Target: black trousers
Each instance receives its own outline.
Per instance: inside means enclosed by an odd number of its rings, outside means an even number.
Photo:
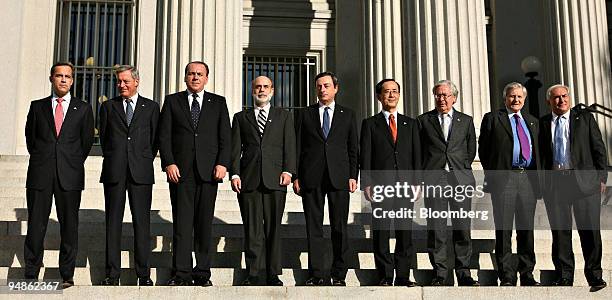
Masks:
[[[415,267],[416,257],[411,231],[412,219],[395,219],[392,223],[390,219],[379,219],[372,216],[372,237],[375,265],[379,278],[384,278],[393,279],[395,270],[396,280],[401,281],[410,279],[410,270]],[[380,203],[372,202],[372,209],[382,209],[385,211],[395,210],[399,208],[413,209],[413,203],[402,199],[387,199]],[[395,237],[395,248],[392,256],[389,245],[390,235],[393,230]],[[390,201],[390,203],[384,203]]]
[[[573,281],[575,265],[572,247],[572,208],[575,222],[581,242],[581,246],[585,263],[584,270],[585,277],[589,283],[602,278],[602,244],[600,230],[600,216],[601,210],[599,193],[585,195],[580,191],[573,172],[567,173],[549,171],[553,179],[552,193],[545,196],[545,203],[552,232],[552,258],[556,273],[559,278],[564,278]]]
[[[282,274],[281,260],[282,256],[281,249],[281,223],[286,201],[286,191],[270,190],[261,184],[257,190],[238,193],[239,204],[244,227],[245,237],[244,242],[245,260],[249,276],[258,276],[264,270],[267,277]]]
[[[59,263],[59,269],[61,277],[65,280],[73,279],[78,249],[78,230],[79,218],[78,214],[81,198],[81,190],[71,191],[66,191],[59,184],[57,170],[48,170],[54,174],[53,181],[45,188],[41,190],[27,188],[26,195],[28,214],[28,226],[24,249],[25,271],[24,275],[26,279],[37,279],[42,265],[44,250],[44,240],[49,219],[53,198],[55,199],[56,210],[60,227],[61,240],[60,244]]]
[[[152,184],[136,184],[131,177],[129,170],[127,170],[125,179],[121,180],[117,183],[104,183],[106,232],[106,276],[112,278],[119,278],[121,273],[121,246],[122,228],[125,204],[126,200],[126,189],[128,195],[134,233],[134,245],[135,265],[136,273],[139,278],[150,277],[150,265],[149,261],[151,254],[150,241],[150,213],[152,198]]]
[[[498,277],[502,280],[506,280],[516,283],[516,274],[518,270],[522,279],[529,279],[533,278],[533,271],[535,266],[534,237],[533,229],[536,204],[537,200],[533,192],[531,183],[527,174],[513,171],[503,172],[508,178],[506,185],[491,194],[493,206],[494,221],[496,229],[495,251],[498,270]],[[514,264],[512,250],[512,243],[511,239],[512,235],[513,223],[516,225],[516,232],[518,264]]]
[[[429,218],[427,221],[427,241],[429,258],[434,270],[436,277],[447,280],[450,275],[449,260],[448,246],[449,242],[453,244],[454,252],[454,268],[458,280],[471,276],[469,266],[472,253],[471,226],[471,219],[467,218],[452,218],[451,230],[448,230],[447,219],[439,218]],[[425,199],[425,205],[433,211],[458,211],[462,209],[466,211],[472,211],[471,198],[460,199],[446,198],[441,195],[431,195]],[[458,184],[455,176],[451,173],[447,173],[442,176],[436,184],[440,186],[444,189],[445,186],[455,186]]]
[[[331,233],[331,237],[333,257],[331,269],[331,276],[335,279],[345,279],[348,268],[347,263],[347,259],[349,250],[348,243],[347,228],[349,205],[349,192],[346,190],[338,190],[333,187],[330,181],[329,174],[325,171],[320,184],[317,188],[311,189],[303,189],[302,194],[303,207],[305,216],[308,242],[308,262],[310,275],[319,278],[326,277],[326,269],[325,262],[328,261],[328,253],[323,232],[323,226],[325,195],[328,199]]]
[[[194,172],[194,167],[191,171],[182,173],[179,184],[169,183],[172,208],[173,222],[173,259],[172,264],[173,268],[172,275],[185,280],[189,280],[193,278],[210,279],[210,255],[212,235],[212,226],[218,183],[214,182],[202,182]],[[192,248],[195,252],[196,264],[193,268],[192,255]]]

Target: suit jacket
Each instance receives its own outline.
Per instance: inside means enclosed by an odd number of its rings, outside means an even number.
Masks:
[[[574,170],[585,170],[584,172],[574,171],[579,188],[584,194],[590,194],[599,192],[601,182],[607,182],[607,156],[601,133],[593,115],[589,112],[575,109],[571,109],[570,114],[570,125],[569,140],[571,159],[571,164]],[[552,134],[551,130],[552,114],[548,114],[540,119],[541,128],[540,133],[540,139],[542,162],[542,168],[545,170],[553,170],[553,161]],[[553,184],[550,181],[550,176],[545,176],[545,188],[552,188]]]
[[[488,190],[493,191],[504,187],[508,179],[501,170],[512,170],[513,147],[514,143],[512,129],[506,108],[503,108],[495,112],[486,113],[483,118],[479,142],[479,155],[485,174]],[[536,197],[540,196],[539,189],[539,175],[536,170],[540,170],[539,145],[538,137],[539,133],[539,123],[537,119],[529,114],[520,112],[527,126],[530,136],[532,144],[531,154],[532,159],[528,174]],[[498,170],[494,172],[486,172],[489,170]]]
[[[100,119],[100,142],[104,158],[102,171],[100,179],[100,183],[115,183],[126,179],[126,168],[135,182],[139,184],[154,184],[153,161],[157,152],[156,135],[159,116],[159,105],[155,102],[139,95],[132,120],[128,128],[122,97],[117,97],[103,103],[100,107],[99,113]]]
[[[94,131],[93,115],[91,106],[87,103],[72,97],[63,122],[59,137],[56,134],[54,119],[54,114],[52,110],[51,96],[38,100],[32,101],[27,117],[25,132],[27,148],[30,155],[26,183],[26,188],[37,189],[44,189],[52,185],[56,169],[60,185],[63,189],[72,191],[84,189],[84,164],[93,143]]]
[[[421,147],[417,121],[402,114],[397,113],[397,141],[394,142],[387,122],[383,113],[381,112],[362,121],[361,131],[360,148],[361,188],[363,188],[377,183],[380,178],[374,172],[373,176],[368,176],[367,171],[386,170],[410,170],[409,174],[411,178],[404,179],[413,184],[420,184],[418,174],[412,170],[421,170]],[[381,182],[384,184],[391,184],[391,182]],[[389,179],[393,179],[386,176],[382,176]]]
[[[279,177],[282,172],[296,173],[296,147],[293,117],[291,113],[281,108],[270,107],[268,118],[263,137],[259,135],[254,109],[248,109],[235,114],[232,123],[232,162],[230,172],[231,176],[236,175],[241,177],[243,191],[252,191],[257,189],[262,181],[267,189],[286,191],[286,186],[279,185]]]
[[[420,130],[421,143],[422,149],[422,164],[423,170],[428,170],[424,175],[425,182],[429,184],[435,183],[441,175],[447,161],[452,171],[460,185],[471,185],[475,183],[471,165],[476,155],[476,139],[475,130],[472,117],[456,110],[453,111],[452,121],[448,139],[448,142],[445,141],[437,110],[434,109],[417,117]]]
[[[214,182],[213,173],[215,165],[221,165],[229,169],[230,162],[231,136],[231,130],[225,97],[204,91],[202,104],[198,127],[194,128],[192,123],[187,91],[166,95],[160,117],[159,128],[160,153],[163,169],[172,164],[176,164],[182,174],[188,173],[195,166],[194,174],[206,182]]]
[[[332,186],[339,190],[348,190],[348,179],[357,179],[358,173],[358,140],[355,113],[350,109],[336,103],[331,125],[327,140],[323,136],[322,127],[319,115],[319,104],[316,103],[299,111],[296,117],[296,122],[298,169],[297,179],[299,178],[301,186],[307,188],[316,188],[319,184],[326,168],[327,168]]]

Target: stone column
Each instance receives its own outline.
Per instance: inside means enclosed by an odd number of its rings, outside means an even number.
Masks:
[[[612,104],[610,52],[608,42],[608,27],[606,11],[606,1],[600,0],[581,1],[575,0],[552,0],[550,4],[552,13],[553,33],[555,45],[555,63],[558,82],[569,86],[574,104],[583,103],[587,105],[596,104],[611,108]],[[597,120],[605,142],[608,154],[608,164],[612,159],[612,154],[610,150],[612,145],[612,120],[601,115],[593,114]]]
[[[406,16],[403,20],[404,24],[404,46],[406,50],[404,76],[408,90],[404,94],[407,114],[414,116],[435,108],[431,91],[435,82],[442,79],[452,80],[457,86],[460,92],[455,108],[474,117],[475,127],[479,128],[482,115],[490,110],[490,102],[484,5],[483,1],[457,0],[417,0],[402,2],[402,10]]]
[[[190,61],[201,60],[207,63],[210,67],[209,81],[205,90],[223,95],[227,98],[230,115],[241,109],[241,88],[242,50],[241,30],[242,22],[242,1],[209,0],[201,1],[191,1],[185,0],[169,1],[159,1],[157,31],[156,60],[156,96],[163,100],[163,95],[186,89],[183,82],[185,65]]]
[[[365,2],[364,12],[365,30],[365,75],[366,79],[365,96],[366,100],[365,107],[366,117],[374,114],[380,111],[381,107],[379,102],[375,98],[375,87],[376,83],[385,78],[394,78],[401,86],[405,88],[404,81],[404,73],[402,35],[402,22],[403,16],[401,6],[403,1],[399,0],[369,0]],[[412,114],[404,111],[404,103],[400,101],[398,105],[398,112]]]

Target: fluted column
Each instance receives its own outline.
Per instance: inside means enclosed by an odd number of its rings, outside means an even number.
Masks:
[[[490,102],[484,5],[483,1],[457,0],[417,0],[403,2],[403,10],[406,15],[404,21],[406,50],[405,61],[406,68],[404,77],[411,89],[405,92],[407,109],[409,115],[416,115],[435,108],[431,91],[435,82],[442,79],[449,79],[456,83],[460,91],[458,101],[455,107],[459,110],[474,117],[475,125],[479,127],[482,115],[490,110]]]
[[[184,89],[184,67],[189,61],[201,60],[207,63],[210,68],[209,81],[205,89],[225,96],[228,101],[228,107],[231,113],[241,110],[241,87],[242,51],[241,29],[243,1],[208,0],[200,1],[180,0],[170,1],[159,1],[158,14],[156,54],[156,80],[157,85],[156,96],[163,100],[163,95]]]
[[[575,0],[552,0],[551,5],[553,20],[553,27],[555,38],[555,64],[557,68],[558,81],[570,87],[574,104],[581,103],[588,105],[596,103],[609,108],[612,108],[611,72],[607,25],[606,2],[602,0],[579,1]],[[608,150],[608,162],[612,161],[612,154],[610,150],[612,145],[612,120],[595,113],[598,123]]]
[[[366,45],[366,99],[371,101],[366,101],[366,115],[369,116],[380,111],[380,103],[375,100],[374,92],[376,83],[385,78],[393,78],[399,83],[401,87],[404,87],[403,49],[402,40],[402,17],[401,0],[367,0],[364,9],[364,16],[366,32],[364,41]],[[398,105],[398,110],[404,114],[404,105],[401,101]]]

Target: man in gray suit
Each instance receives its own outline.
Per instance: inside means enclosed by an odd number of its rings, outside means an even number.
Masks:
[[[266,271],[266,285],[282,286],[283,282],[277,276],[282,273],[281,259],[280,229],[286,198],[286,190],[296,169],[296,145],[293,118],[291,113],[283,109],[271,106],[270,101],[273,96],[274,89],[272,81],[268,77],[260,76],[252,80],[252,95],[255,107],[236,113],[233,120],[232,131],[231,181],[232,189],[237,193],[245,231],[245,258],[247,266],[248,276],[241,285],[253,285],[258,283],[260,271]]]
[[[423,179],[427,185],[469,185],[473,186],[475,181],[471,168],[471,164],[476,154],[476,141],[475,130],[472,117],[455,110],[452,105],[457,101],[458,91],[454,83],[448,80],[441,80],[435,84],[432,90],[435,101],[435,109],[421,115],[417,118],[419,122],[423,161],[422,166],[425,171]],[[471,223],[469,218],[452,218],[452,234],[447,231],[447,220],[440,218],[431,218],[427,220],[428,230],[428,246],[430,260],[434,268],[435,276],[431,283],[432,287],[446,285],[449,272],[447,246],[448,240],[454,244],[455,254],[455,272],[460,286],[479,286],[478,282],[472,279],[469,269],[469,264],[472,252],[472,247],[470,229]],[[434,211],[462,210],[471,211],[471,198],[460,201],[440,195],[426,195],[425,204]]]

